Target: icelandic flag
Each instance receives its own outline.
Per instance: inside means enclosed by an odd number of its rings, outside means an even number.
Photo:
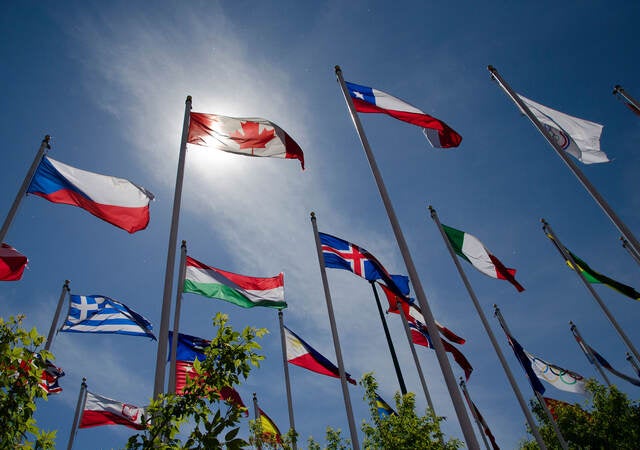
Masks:
[[[331,362],[284,325],[287,359],[289,363],[305,368],[311,371],[332,377],[340,378],[339,369]],[[352,384],[356,385],[356,381],[346,372],[347,381]]]
[[[122,303],[108,297],[96,295],[85,296],[79,295],[70,295],[69,314],[60,331],[68,332],[109,333],[139,336],[147,336],[156,339],[152,331],[152,324],[145,318]]]
[[[425,113],[421,110],[389,94],[367,86],[346,82],[347,88],[354,104],[356,111],[366,113],[383,113],[402,121],[422,127],[425,135],[432,146],[436,148],[447,148],[456,147],[462,142],[462,137],[444,122]]]
[[[125,179],[102,175],[72,167],[45,156],[40,163],[32,179],[27,192],[40,196],[54,203],[68,204],[82,208],[99,218],[131,233],[141,230],[147,227],[149,220],[149,201],[153,199],[153,194]]]
[[[401,275],[391,275],[373,255],[363,248],[344,240],[328,234],[320,232],[319,235],[325,263],[325,267],[347,270],[370,281],[383,280],[388,287],[394,292],[404,296],[409,295],[408,277]]]
[[[146,423],[141,422],[145,412],[144,408],[139,407],[112,399],[87,391],[82,416],[80,421],[79,428],[86,428],[107,425],[123,425],[138,430],[146,429]]]

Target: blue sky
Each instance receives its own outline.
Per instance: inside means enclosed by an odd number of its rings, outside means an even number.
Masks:
[[[367,115],[361,117],[436,318],[468,339],[462,350],[475,369],[467,386],[502,448],[512,448],[526,435],[524,417],[426,207],[433,204],[443,223],[474,234],[507,265],[515,268],[526,291],[519,295],[512,286],[464,266],[524,394],[531,397],[528,385],[491,313],[496,302],[521,344],[533,354],[589,377],[596,375],[571,337],[568,322],[573,319],[585,338],[617,368],[630,373],[623,344],[576,276],[567,269],[541,231],[539,219],[545,217],[566,245],[598,271],[638,288],[638,268],[619,243],[617,231],[533,127],[490,78],[485,66],[492,63],[516,90],[539,103],[605,125],[601,142],[612,163],[580,167],[631,229],[640,230],[638,187],[640,123],[610,92],[616,83],[639,98],[638,65],[633,56],[640,5],[633,2],[502,2],[441,4],[425,2],[324,2],[240,2],[173,2],[65,2],[54,6],[32,1],[4,6],[1,22],[3,140],[0,210],[7,211],[44,134],[53,135],[51,157],[78,168],[130,179],[155,193],[149,229],[130,235],[77,209],[27,197],[5,240],[31,259],[22,281],[0,284],[0,310],[3,317],[25,312],[28,324],[47,334],[63,280],[70,278],[72,293],[108,295],[129,305],[159,326],[167,243],[185,96],[193,95],[193,111],[270,119],[286,130],[304,149],[307,169],[302,173],[296,160],[252,159],[195,147],[188,150],[179,238],[187,240],[190,255],[210,265],[253,276],[270,276],[284,270],[287,296],[286,324],[331,359],[335,360],[309,216],[315,210],[319,229],[359,244],[375,254],[393,273],[407,273],[332,69],[340,64],[346,80],[388,91],[445,121],[464,137],[458,150],[432,150],[419,129],[387,117]],[[90,391],[142,406],[152,394],[157,343],[143,338],[59,333],[52,349],[67,374],[61,381],[65,392],[39,404],[37,419],[43,428],[58,429],[58,446],[66,445],[81,377],[87,377]],[[347,371],[356,376],[374,370],[383,396],[389,401],[398,387],[368,283],[350,273],[330,270],[329,279]],[[188,294],[183,302],[181,331],[206,338],[212,335],[211,318],[218,310],[228,314],[234,327],[259,326],[272,331],[262,342],[266,360],[238,390],[247,403],[256,391],[262,407],[283,430],[288,425],[276,312],[246,309]],[[322,438],[327,425],[348,431],[339,381],[291,366],[294,411],[300,436]],[[433,350],[418,349],[438,415],[446,415],[445,431],[456,438],[462,436]],[[633,342],[639,342],[638,304],[604,287],[595,287]],[[75,448],[120,448],[130,431],[120,426],[79,430]],[[416,392],[419,409],[426,406],[398,318],[388,320],[409,389]],[[361,387],[350,387],[357,423],[368,417]],[[548,387],[549,396],[577,403],[583,398]],[[620,380],[619,387],[636,399],[636,388]]]

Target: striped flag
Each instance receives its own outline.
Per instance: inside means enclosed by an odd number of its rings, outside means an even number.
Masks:
[[[152,324],[145,318],[122,303],[108,297],[96,295],[85,296],[81,295],[70,295],[69,314],[60,331],[84,333],[109,333],[139,336],[147,336],[156,339],[152,331]]]
[[[84,409],[80,422],[79,428],[86,428],[107,425],[122,425],[139,430],[146,428],[146,424],[141,421],[145,412],[144,408],[139,407],[112,399],[87,391]]]
[[[258,408],[260,426],[262,433],[262,439],[268,442],[275,441],[275,443],[280,444],[282,443],[282,438],[281,433],[274,421],[260,408]]]

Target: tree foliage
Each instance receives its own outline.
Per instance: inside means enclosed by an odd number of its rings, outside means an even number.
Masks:
[[[218,331],[205,351],[206,358],[203,362],[194,361],[194,375],[189,377],[183,395],[177,395],[173,393],[163,394],[156,399],[152,400],[143,419],[150,420],[148,428],[142,433],[133,436],[128,440],[127,449],[166,449],[175,448],[198,449],[237,449],[244,448],[249,444],[239,437],[239,422],[246,409],[228,400],[222,400],[220,394],[223,388],[236,386],[243,380],[247,378],[252,368],[258,366],[263,356],[257,353],[261,346],[255,340],[266,334],[268,330],[247,327],[239,333],[227,324],[229,318],[225,315],[218,313],[212,321]],[[183,427],[188,429],[184,440],[178,436]]]
[[[39,386],[46,359],[54,359],[50,353],[39,349],[45,338],[37,333],[35,327],[28,331],[24,329],[22,324],[24,316],[12,317],[6,320],[0,318],[0,440],[3,448],[22,449],[34,448],[41,449],[47,449],[54,448],[55,431],[47,432],[40,430],[33,415],[36,409],[36,400],[47,396],[46,392]]]
[[[591,396],[582,405],[574,404],[558,405],[554,407],[554,412],[558,426],[564,438],[571,449],[583,449],[587,448],[600,449],[632,450],[637,448],[640,441],[640,404],[636,401],[632,401],[614,386],[608,387],[602,385],[593,380],[589,380],[587,384],[587,390]],[[539,430],[549,450],[561,448],[550,422],[541,406],[537,402],[532,404],[532,408],[539,421],[542,425]],[[521,449],[534,449],[539,448],[534,441],[527,441],[521,444]]]

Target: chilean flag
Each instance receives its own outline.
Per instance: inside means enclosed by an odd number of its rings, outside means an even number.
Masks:
[[[131,233],[144,229],[149,223],[149,201],[153,199],[153,194],[125,179],[102,175],[75,168],[54,160],[45,156],[40,163],[28,188],[27,192],[40,196],[54,203],[61,203],[80,207],[99,218]]]
[[[311,371],[332,377],[339,378],[339,369],[331,362],[285,326],[284,329],[285,333],[286,345],[287,359],[289,363],[305,368]],[[356,382],[347,372],[346,377],[348,382],[355,385]]]
[[[436,148],[447,148],[456,147],[462,142],[462,137],[444,122],[425,113],[421,110],[389,94],[367,86],[346,82],[347,88],[357,111],[365,113],[383,113],[402,121],[422,127],[425,135],[432,146]]]

